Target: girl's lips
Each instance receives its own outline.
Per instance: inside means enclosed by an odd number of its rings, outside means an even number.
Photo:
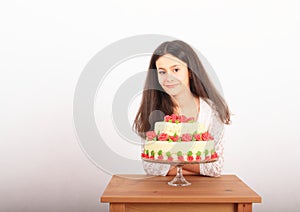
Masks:
[[[165,87],[169,88],[173,88],[177,86],[179,84],[174,84],[172,85],[165,85]]]

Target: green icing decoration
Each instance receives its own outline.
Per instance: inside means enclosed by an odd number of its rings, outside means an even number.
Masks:
[[[206,148],[205,152],[205,156],[207,156],[209,152]]]
[[[154,156],[155,154],[154,150],[151,151],[151,156]]]
[[[182,151],[178,151],[177,154],[177,156],[182,156]]]

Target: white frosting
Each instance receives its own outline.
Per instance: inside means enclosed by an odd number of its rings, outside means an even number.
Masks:
[[[171,136],[172,136],[176,133],[179,137],[180,136],[183,134],[189,133],[190,134],[199,133],[203,133],[207,130],[204,124],[201,124],[197,122],[191,123],[181,123],[175,124],[177,123],[163,122],[156,122],[155,125],[155,131],[157,134],[160,133],[165,133]]]

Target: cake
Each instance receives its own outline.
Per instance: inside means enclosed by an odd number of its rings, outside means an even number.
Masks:
[[[141,155],[144,160],[167,161],[180,162],[207,161],[216,160],[218,156],[215,150],[214,139],[211,134],[207,130],[205,125],[195,121],[193,118],[188,118],[182,115],[178,116],[175,114],[164,116],[164,121],[156,122],[155,124],[154,131],[148,131],[146,134],[146,141],[144,147],[144,151]]]

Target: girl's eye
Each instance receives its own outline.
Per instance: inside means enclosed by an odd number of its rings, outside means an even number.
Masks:
[[[176,68],[172,71],[177,72],[180,70],[177,68]]]
[[[165,71],[161,70],[158,72],[158,73],[162,75],[163,74],[165,74]]]

